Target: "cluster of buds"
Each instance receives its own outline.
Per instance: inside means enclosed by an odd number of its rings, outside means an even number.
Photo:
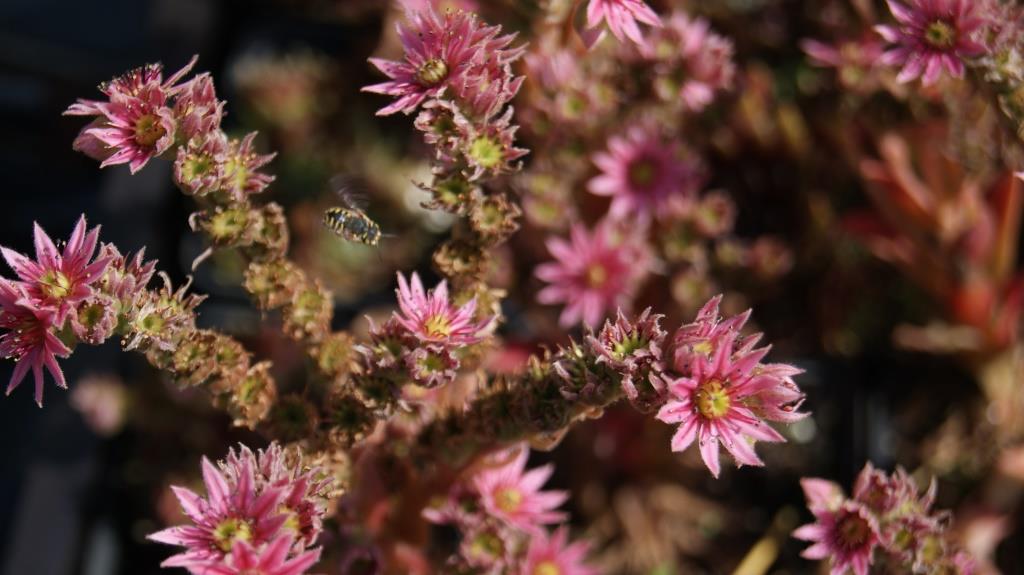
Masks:
[[[313,547],[322,530],[323,517],[327,509],[327,497],[332,493],[332,481],[318,468],[307,468],[300,457],[274,444],[255,453],[243,445],[216,465],[203,458],[202,473],[207,494],[206,498],[184,487],[172,487],[173,491],[191,524],[171,528],[149,535],[150,540],[185,547],[183,551],[164,561],[163,567],[182,567],[195,574],[213,573],[231,575],[258,573],[265,575],[302,575],[320,559],[320,549]]]
[[[847,498],[839,485],[823,479],[805,478],[801,482],[809,508],[816,522],[798,528],[792,536],[814,543],[802,553],[804,557],[817,560],[830,559],[830,573],[840,575],[851,570],[857,575],[866,575],[873,563],[883,572],[942,573],[969,575],[975,570],[973,559],[965,552],[956,548],[949,538],[950,513],[932,511],[936,490],[935,479],[923,495],[913,479],[901,468],[889,476],[868,463],[857,478],[851,498]]]
[[[166,274],[160,274],[164,284],[155,290],[147,287],[155,273],[156,261],[146,261],[142,252],[125,256],[112,244],[99,245],[99,227],[89,230],[82,216],[61,251],[38,224],[35,229],[36,260],[2,247],[3,255],[19,277],[16,281],[0,278],[0,349],[18,363],[7,389],[11,393],[31,370],[35,379],[35,400],[41,407],[43,396],[43,369],[47,369],[59,387],[67,387],[56,358],[69,356],[77,344],[98,345],[119,334],[125,349],[142,352],[153,365],[171,372],[184,386],[203,386],[227,407],[240,425],[255,426],[265,415],[277,391],[264,363],[252,367],[250,355],[236,340],[216,332],[196,329],[195,309],[205,298],[188,292],[188,284],[175,290]]]
[[[672,451],[682,452],[697,441],[703,461],[714,476],[720,475],[719,445],[723,445],[739,465],[764,466],[752,447],[757,441],[784,442],[785,438],[767,422],[793,423],[808,415],[798,411],[805,397],[793,380],[802,370],[785,363],[762,363],[771,346],[757,347],[762,334],[740,335],[751,312],[725,319],[719,316],[720,295],[706,303],[693,323],[682,325],[670,339],[660,325],[661,316],[646,311],[632,321],[620,313],[615,322],[608,321],[598,333],[588,335],[584,344],[572,344],[543,359],[533,358],[527,372],[518,380],[499,380],[464,412],[441,420],[423,430],[425,442],[457,460],[465,443],[477,445],[558,436],[573,422],[598,414],[605,407],[625,397],[641,412],[655,412],[658,420],[679,426],[671,441]]]
[[[362,367],[354,378],[356,390],[373,404],[387,405],[398,399],[403,385],[410,383],[427,389],[442,386],[454,380],[457,372],[465,361],[474,359],[474,348],[482,343],[492,328],[493,317],[477,321],[477,302],[474,298],[460,306],[453,303],[448,291],[447,282],[443,281],[430,291],[426,291],[417,273],[413,273],[409,281],[399,273],[396,294],[400,312],[395,314],[382,325],[371,327],[371,343],[359,347],[362,357]]]
[[[497,575],[513,575],[523,573],[555,573],[567,575],[590,575],[598,572],[584,563],[588,550],[586,542],[567,543],[567,527],[561,527],[552,533],[548,532],[547,526],[565,521],[566,515],[555,510],[569,497],[565,492],[540,490],[553,471],[551,464],[526,471],[529,449],[523,444],[485,458],[468,478],[456,483],[446,497],[425,510],[423,515],[433,524],[455,526],[459,539],[457,551],[445,563],[446,571],[461,573],[485,573]]]
[[[500,26],[486,25],[474,14],[460,10],[442,11],[430,2],[418,5],[406,4],[405,22],[398,25],[398,34],[405,51],[401,62],[374,58],[370,60],[390,81],[366,87],[365,91],[398,97],[377,113],[383,115],[399,112],[410,114],[418,111],[414,124],[434,151],[432,183],[422,185],[433,197],[424,205],[465,217],[469,225],[464,238],[447,243],[435,253],[435,264],[453,281],[461,294],[479,290],[487,265],[489,249],[507,240],[518,229],[519,207],[497,184],[501,177],[522,169],[518,161],[528,152],[514,144],[518,127],[513,121],[513,108],[509,105],[524,81],[512,72],[512,64],[523,56],[524,48],[512,46],[516,34],[503,34]]]
[[[195,63],[195,58],[184,68],[164,81],[161,65],[153,64],[130,72],[100,87],[108,101],[79,100],[65,114],[97,117],[80,134],[73,147],[102,162],[102,167],[128,162],[133,174],[155,156],[174,159],[174,181],[184,194],[194,197],[203,209],[189,218],[193,228],[204,233],[216,248],[238,248],[249,263],[246,285],[263,310],[282,308],[285,333],[310,347],[311,354],[317,355],[316,345],[329,333],[333,306],[331,294],[286,259],[288,232],[282,209],[274,202],[261,207],[252,204],[251,197],[265,190],[275,178],[261,170],[275,155],[258,153],[253,132],[239,139],[229,137],[221,128],[225,102],[218,101],[211,76],[205,72],[182,82]],[[273,286],[265,291],[259,287],[269,282]],[[273,298],[265,294],[273,290]]]

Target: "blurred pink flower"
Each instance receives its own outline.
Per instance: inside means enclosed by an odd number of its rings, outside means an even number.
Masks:
[[[589,181],[588,188],[593,194],[612,197],[610,213],[617,217],[639,214],[646,216],[667,213],[663,210],[672,200],[687,199],[695,196],[704,182],[702,164],[697,157],[677,140],[666,140],[653,125],[634,126],[623,136],[614,136],[609,139],[607,150],[594,155],[593,160],[602,173]]]
[[[203,458],[202,467],[207,494],[206,499],[183,487],[172,487],[184,512],[194,525],[172,527],[147,536],[157,542],[186,547],[184,551],[162,562],[162,567],[184,567],[194,571],[211,563],[221,562],[239,541],[258,546],[268,543],[277,537],[288,520],[288,515],[278,511],[286,495],[284,487],[271,487],[261,490],[257,488],[252,459],[241,458],[239,468],[232,471],[237,479],[233,486],[209,459]]]
[[[568,529],[563,526],[554,531],[550,536],[543,532],[534,533],[530,540],[525,559],[520,570],[520,575],[596,575],[601,572],[596,568],[585,566],[584,561],[589,550],[589,544],[583,540],[568,544]]]
[[[642,0],[590,0],[587,9],[587,28],[596,29],[604,22],[619,41],[624,41],[627,37],[638,44],[643,42],[643,37],[637,22],[641,22],[659,28],[662,24],[657,14]]]
[[[873,88],[875,84],[872,78],[872,74],[884,51],[884,45],[875,35],[862,38],[842,40],[833,45],[812,39],[806,39],[801,42],[801,47],[815,66],[835,68],[837,72],[839,81],[846,88]]]
[[[624,230],[615,222],[606,220],[600,223],[590,233],[582,223],[574,224],[570,231],[570,241],[555,237],[548,238],[546,244],[555,261],[539,265],[535,271],[536,277],[549,284],[537,294],[537,300],[544,304],[565,304],[558,322],[564,327],[570,327],[582,321],[588,326],[596,326],[613,309],[629,306],[635,290],[646,275],[652,258],[644,236],[636,225],[630,230]]]
[[[881,57],[880,63],[889,66],[901,66],[902,70],[896,79],[900,82],[910,82],[920,77],[926,87],[937,82],[944,71],[957,79],[964,75],[964,59],[982,56],[987,48],[975,38],[986,21],[975,11],[979,4],[974,0],[911,0],[908,5],[892,0],[888,0],[888,5],[897,22],[897,26],[879,25],[874,29],[888,42],[896,45]]]
[[[482,338],[481,332],[488,328],[492,321],[492,318],[479,322],[474,322],[473,317],[476,310],[476,300],[473,299],[458,308],[450,301],[446,281],[442,281],[432,290],[426,292],[418,275],[414,271],[408,283],[401,273],[398,274],[399,287],[396,291],[401,314],[395,313],[393,317],[398,324],[422,342],[457,346],[477,344]]]
[[[643,57],[664,65],[655,83],[655,88],[664,99],[678,98],[687,109],[699,113],[713,101],[716,93],[731,88],[735,78],[736,69],[733,59],[733,45],[728,39],[713,32],[708,21],[701,18],[692,18],[682,11],[677,11],[665,20],[665,26],[653,32],[638,48]]]
[[[126,411],[127,396],[125,387],[122,381],[115,375],[91,375],[84,377],[76,383],[70,397],[70,402],[73,408],[80,413],[87,424],[97,435],[104,437],[110,437],[117,434],[124,426]]]
[[[514,41],[515,35],[501,35],[501,27],[484,25],[474,14],[461,11],[440,12],[430,5],[423,9],[407,11],[407,23],[398,25],[397,31],[405,51],[404,61],[394,61],[371,57],[370,62],[391,79],[386,82],[364,87],[363,91],[399,97],[396,101],[378,111],[377,115],[387,115],[399,112],[410,113],[427,99],[441,97],[450,87],[466,88],[464,82],[472,69],[491,61],[503,64],[521,56],[521,50],[508,50],[508,46]]]
[[[67,388],[65,377],[55,357],[68,357],[71,351],[53,334],[55,311],[47,309],[42,309],[31,302],[21,285],[0,277],[0,329],[7,330],[0,335],[0,356],[12,358],[17,362],[6,390],[7,396],[19,386],[31,368],[35,382],[34,400],[41,408],[43,401],[43,370],[44,365],[60,388]]]
[[[860,504],[851,502],[842,502],[833,508],[820,505],[812,505],[811,510],[817,522],[797,528],[793,534],[795,538],[815,543],[800,554],[805,558],[819,560],[831,558],[830,575],[845,575],[848,569],[852,569],[855,575],[867,575],[873,559],[872,553],[881,540],[876,519]],[[809,501],[812,495],[808,494]]]
[[[3,257],[19,277],[33,303],[41,309],[53,309],[55,327],[62,327],[68,315],[73,312],[75,306],[93,294],[92,286],[103,274],[111,260],[112,256],[102,255],[92,262],[97,246],[99,227],[88,230],[84,214],[78,221],[62,253],[58,251],[53,241],[39,225],[34,225],[36,261],[8,248],[0,247]]]
[[[231,553],[221,561],[198,567],[194,572],[204,575],[302,575],[319,560],[321,552],[319,548],[303,552],[288,560],[289,551],[294,543],[289,536],[279,536],[265,546],[255,547],[242,540],[235,541]]]
[[[138,172],[151,158],[166,152],[175,142],[176,120],[168,102],[183,86],[177,83],[195,64],[197,57],[193,57],[186,66],[164,81],[162,64],[152,64],[139,68],[100,86],[100,90],[109,98],[106,102],[80,99],[65,111],[64,115],[97,116],[95,120],[83,129],[73,143],[73,148],[101,161],[101,167],[127,163],[132,173]]]
[[[503,457],[509,461],[499,467],[487,468],[473,477],[473,485],[478,493],[484,510],[491,516],[501,520],[510,526],[526,532],[542,532],[542,525],[560,522],[566,518],[566,514],[554,510],[568,499],[568,493],[560,491],[541,491],[542,486],[552,474],[553,466],[547,465],[524,472],[530,451],[523,445],[514,456],[514,449],[503,452],[494,457],[500,461]]]

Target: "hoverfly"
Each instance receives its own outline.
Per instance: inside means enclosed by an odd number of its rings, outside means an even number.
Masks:
[[[324,225],[338,236],[350,241],[356,242],[371,246],[377,246],[382,236],[381,227],[364,212],[365,201],[361,195],[354,192],[354,186],[351,179],[339,176],[332,179],[331,183],[342,205],[331,207],[324,211],[323,220]]]

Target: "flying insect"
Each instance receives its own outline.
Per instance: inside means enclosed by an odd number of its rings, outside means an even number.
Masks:
[[[331,181],[339,198],[341,205],[331,207],[325,210],[323,217],[323,224],[338,236],[350,241],[372,246],[377,246],[382,236],[381,227],[364,212],[364,202],[361,197],[353,191],[353,187],[349,179],[336,177]]]

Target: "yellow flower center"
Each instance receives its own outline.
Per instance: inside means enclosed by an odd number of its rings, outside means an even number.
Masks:
[[[500,164],[504,156],[501,144],[492,138],[485,136],[479,136],[471,143],[468,155],[476,164],[486,169],[494,168]]]
[[[646,188],[650,186],[654,183],[656,172],[656,167],[653,161],[646,159],[641,159],[630,164],[628,171],[628,177],[631,184],[637,187]]]
[[[561,575],[562,572],[558,565],[552,561],[548,560],[537,564],[533,571],[533,575]]]
[[[233,157],[224,163],[225,174],[235,189],[240,190],[244,189],[248,181],[249,173],[243,158]]]
[[[836,528],[840,544],[847,549],[856,549],[861,547],[868,542],[871,534],[871,528],[863,517],[855,513],[849,512],[845,512],[839,520]]]
[[[695,396],[695,403],[700,414],[704,417],[710,419],[716,419],[725,416],[729,411],[731,404],[731,399],[722,382],[718,380],[710,380],[700,385]]]
[[[151,313],[142,317],[138,322],[139,331],[146,333],[156,333],[161,331],[165,324],[164,319],[156,313]]]
[[[449,337],[451,334],[451,326],[446,317],[439,315],[435,315],[428,318],[423,325],[424,329],[429,336],[436,337]]]
[[[166,134],[166,130],[160,122],[158,117],[152,114],[148,114],[141,117],[136,121],[135,130],[135,139],[139,146],[148,148],[153,146]]]
[[[494,497],[496,506],[503,511],[507,513],[513,513],[518,510],[523,500],[523,495],[518,489],[512,488],[503,488],[494,493]]]
[[[60,299],[67,297],[73,288],[72,283],[68,277],[59,271],[52,270],[45,273],[40,279],[40,284],[45,295],[51,298]]]
[[[710,341],[706,340],[695,344],[692,346],[693,352],[705,356],[709,356],[713,350],[713,347]]]
[[[483,533],[474,539],[470,547],[470,555],[476,557],[500,557],[504,552],[504,546],[502,540],[492,533]]]
[[[231,551],[233,544],[237,541],[249,542],[252,538],[252,529],[248,522],[235,518],[229,518],[218,524],[213,533],[214,539],[217,547],[226,553]]]
[[[608,279],[608,273],[605,267],[599,264],[597,265],[593,265],[588,268],[586,278],[588,285],[593,288],[601,288]]]
[[[437,59],[431,59],[424,63],[417,72],[417,77],[421,83],[427,86],[433,86],[443,81],[448,76],[448,68],[444,61]]]
[[[925,31],[925,38],[929,45],[935,48],[944,49],[949,49],[955,45],[957,38],[957,33],[955,28],[948,23],[941,20],[937,20],[929,24]]]

